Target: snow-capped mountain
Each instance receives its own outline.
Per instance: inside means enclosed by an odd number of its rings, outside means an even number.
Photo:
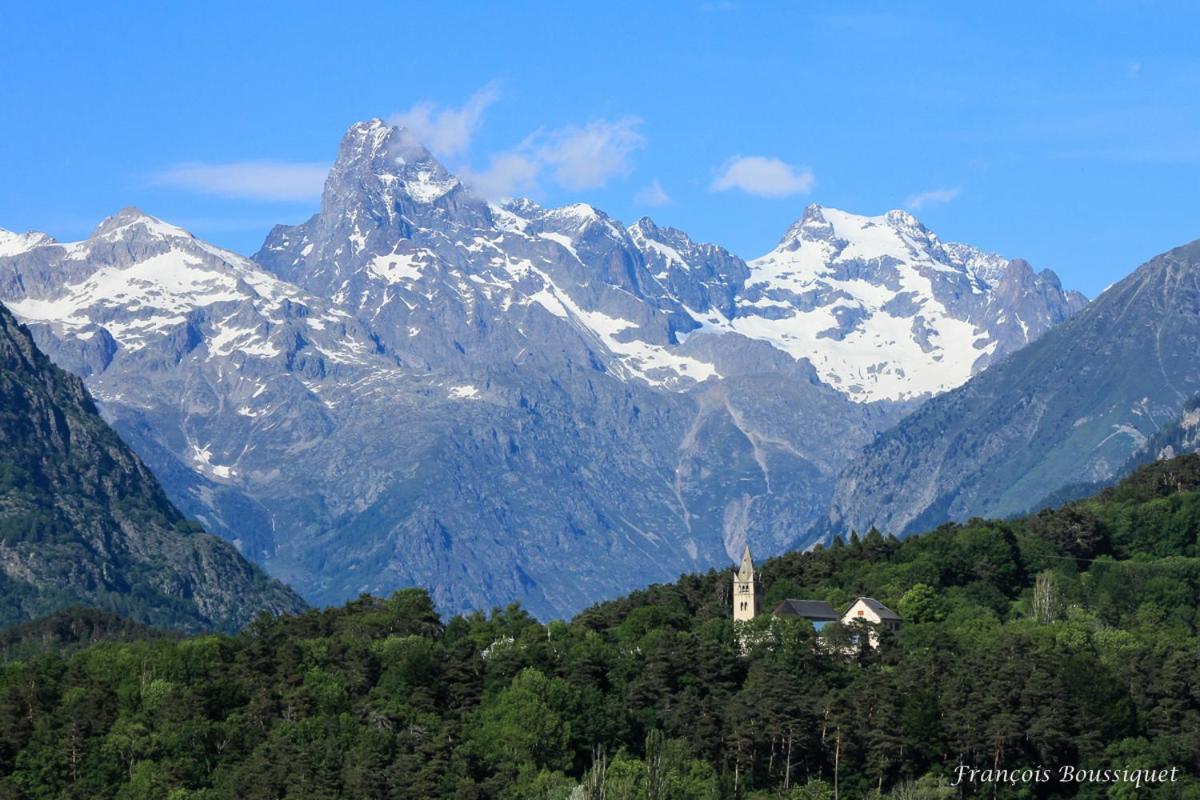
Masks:
[[[812,205],[772,251],[748,264],[750,272],[739,291],[733,316],[716,310],[705,320],[713,328],[765,340],[796,358],[808,358],[824,381],[856,401],[904,400],[937,394],[957,386],[1001,356],[1020,348],[1087,304],[1082,294],[1065,292],[1051,270],[1035,274],[1025,261],[1010,261],[963,244],[944,244],[909,213],[894,210],[877,217],[866,217]]]
[[[258,268],[247,259],[201,241],[182,230],[130,207],[103,221],[88,240],[61,246],[47,238],[32,248],[20,275],[20,298],[10,300],[10,306],[23,320],[47,324],[61,337],[87,341],[97,336],[106,343],[101,352],[135,354],[160,340],[164,333],[186,325],[202,338],[209,358],[228,357],[271,359],[288,350],[289,325],[315,330],[344,323],[350,316],[342,311],[323,310],[319,319],[297,319],[289,313],[296,304],[319,308],[324,304]],[[361,344],[351,339],[327,335],[328,347],[350,360]]]
[[[106,221],[84,242],[61,244],[29,234],[0,255],[0,295],[60,364],[86,377],[105,414],[162,480],[173,500],[317,603],[414,584],[429,586],[446,609],[476,608],[518,599],[541,615],[568,613],[639,583],[722,562],[749,540],[766,552],[799,544],[824,511],[838,471],[859,449],[927,394],[954,384],[1052,326],[1078,304],[1051,275],[958,245],[944,245],[906,214],[868,219],[812,206],[773,253],[751,262],[645,218],[628,227],[585,203],[547,209],[525,199],[495,206],[476,198],[405,131],[375,120],[350,127],[327,181],[320,211],[301,225],[276,227],[251,260],[216,248],[168,224],[129,208]]]
[[[254,259],[272,272],[371,320],[371,327],[388,351],[405,363],[439,365],[465,360],[464,348],[486,338],[493,347],[501,337],[510,358],[529,348],[522,325],[545,328],[549,316],[564,320],[589,345],[612,357],[605,367],[656,385],[688,387],[714,374],[713,365],[674,352],[677,330],[699,327],[650,275],[628,234],[613,219],[583,203],[547,211],[526,200],[496,208],[474,198],[423,148],[410,140],[405,132],[377,121],[354,126],[343,142],[341,153],[327,183],[322,212],[301,226],[274,229]],[[486,324],[501,319],[520,322],[515,327]],[[448,340],[443,334],[449,329],[461,335]]]

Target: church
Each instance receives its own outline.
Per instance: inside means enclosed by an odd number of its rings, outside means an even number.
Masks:
[[[808,620],[818,632],[831,621],[846,624],[859,620],[869,623],[874,629],[870,636],[871,646],[878,647],[878,634],[874,631],[883,628],[898,632],[901,622],[901,617],[885,605],[870,597],[858,597],[845,612],[839,614],[829,602],[822,600],[786,599],[774,606],[770,613],[776,617],[792,616]],[[735,622],[751,621],[763,611],[763,588],[756,576],[750,549],[747,543],[744,549],[740,565],[733,578],[733,618]]]

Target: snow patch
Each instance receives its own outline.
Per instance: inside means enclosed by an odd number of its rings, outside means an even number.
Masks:
[[[451,399],[481,399],[481,393],[478,387],[471,385],[461,385],[449,388],[448,397]]]
[[[373,276],[390,284],[415,282],[423,276],[425,270],[435,262],[436,257],[432,252],[425,250],[417,250],[410,253],[402,253],[394,252],[387,255],[377,256],[367,265],[368,272]]]
[[[201,446],[194,442],[189,442],[190,448],[188,455],[190,459],[199,471],[208,476],[226,480],[236,476],[236,470],[230,466],[212,463],[211,447],[207,445]]]

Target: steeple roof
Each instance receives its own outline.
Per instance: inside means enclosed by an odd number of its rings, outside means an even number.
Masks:
[[[748,582],[754,580],[754,568],[750,549],[747,543],[745,546],[737,576],[737,580]]]

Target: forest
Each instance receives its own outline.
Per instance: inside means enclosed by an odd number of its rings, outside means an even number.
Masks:
[[[691,575],[594,606],[572,620],[541,623],[516,606],[443,620],[424,591],[406,588],[387,598],[363,597],[342,607],[256,620],[238,634],[163,635],[88,611],[69,612],[0,636],[0,799],[97,798],[193,800],[452,798],[459,800],[719,800],[994,797],[1200,797],[1200,455],[1152,464],[1090,498],[1014,520],[969,520],[901,540],[873,531],[763,562],[767,607],[786,597],[825,599],[842,609],[859,594],[875,597],[900,613],[905,624],[873,650],[852,630],[763,615],[739,631],[731,620],[731,569]],[[949,783],[961,765],[980,769],[1178,769],[1178,781],[1138,789],[1127,783]]]

